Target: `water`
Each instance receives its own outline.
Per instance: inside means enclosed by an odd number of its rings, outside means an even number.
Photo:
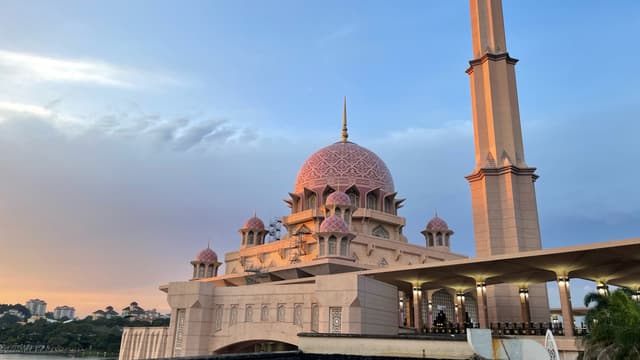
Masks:
[[[91,360],[101,360],[106,358],[96,357],[79,357],[75,358],[70,356],[61,355],[39,354],[4,354],[0,353],[0,360],[63,360],[70,359],[74,358],[74,359]]]

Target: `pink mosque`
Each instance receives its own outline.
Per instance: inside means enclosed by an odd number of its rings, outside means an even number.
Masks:
[[[501,2],[493,0],[471,0],[473,58],[466,72],[470,78],[475,143],[476,167],[467,178],[471,188],[476,257],[471,258],[449,251],[454,232],[437,213],[422,230],[423,245],[410,244],[403,230],[406,220],[398,214],[404,201],[395,189],[393,177],[383,160],[370,150],[349,141],[345,100],[340,140],[317,151],[303,163],[286,201],[291,213],[280,220],[287,234],[276,241],[267,241],[269,229],[255,214],[239,228],[239,249],[225,254],[223,260],[208,246],[194,257],[192,279],[160,285],[171,308],[171,324],[165,328],[127,328],[123,335],[120,360],[295,349],[320,353],[327,347],[346,353],[390,352],[371,336],[386,336],[386,346],[400,340],[403,352],[425,355],[425,346],[397,336],[430,333],[463,334],[468,327],[493,329],[494,333],[536,337],[548,326],[564,338],[559,343],[565,358],[574,358],[580,346],[578,327],[574,326],[569,283],[570,277],[594,280],[605,290],[608,283],[640,290],[640,238],[559,249],[542,250],[535,193],[536,171],[525,162],[515,78],[516,59],[510,57],[506,49]],[[426,354],[437,358],[463,358],[474,355],[465,343],[431,339]],[[559,285],[562,324],[552,324],[545,283],[552,281]],[[218,274],[223,261],[225,274]]]

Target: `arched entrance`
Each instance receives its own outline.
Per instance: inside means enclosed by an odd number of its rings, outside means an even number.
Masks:
[[[295,345],[275,340],[261,339],[256,340],[251,340],[234,343],[220,348],[213,352],[216,354],[223,354],[246,353],[264,352],[287,351],[293,351],[299,348]]]

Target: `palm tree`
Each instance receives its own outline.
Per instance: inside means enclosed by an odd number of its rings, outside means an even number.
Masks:
[[[597,293],[590,293],[585,296],[585,306],[593,305],[589,310],[585,319],[591,331],[585,338],[585,346],[584,359],[610,360],[627,359],[640,359],[640,305],[632,300],[627,289],[618,289],[609,296],[605,296]]]

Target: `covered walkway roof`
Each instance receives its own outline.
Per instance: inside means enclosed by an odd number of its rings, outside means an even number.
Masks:
[[[520,286],[551,281],[555,281],[558,277],[578,278],[602,282],[613,285],[628,287],[637,290],[640,286],[640,238],[631,239],[559,248],[531,251],[514,254],[446,261],[362,271],[361,274],[403,288],[420,285],[423,289],[452,288],[459,290],[474,288],[479,281],[488,285],[503,283],[512,283]]]

